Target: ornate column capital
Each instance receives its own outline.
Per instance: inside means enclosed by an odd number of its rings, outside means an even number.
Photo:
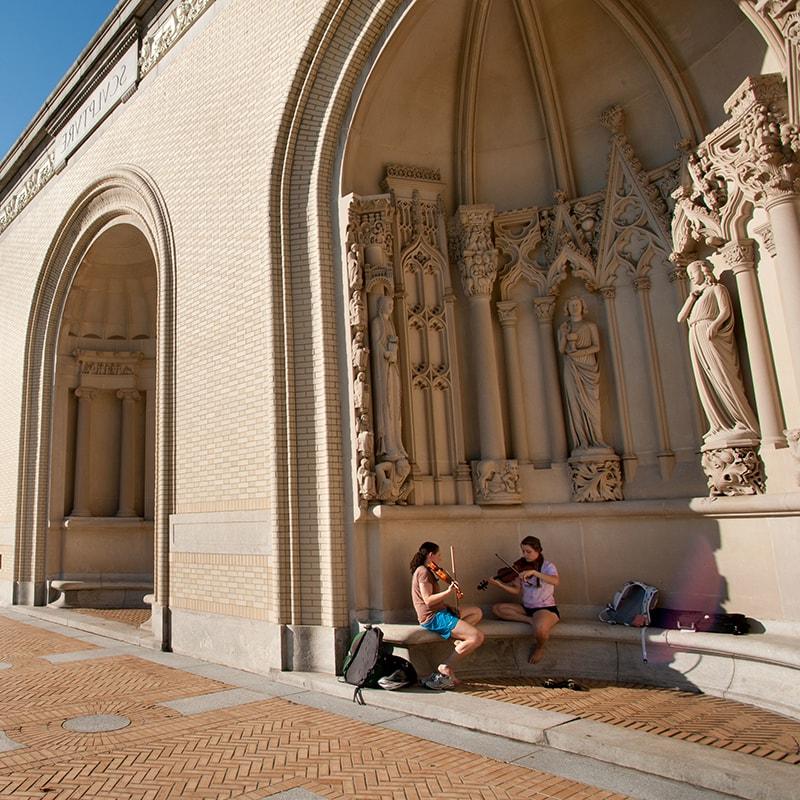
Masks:
[[[729,243],[719,250],[727,268],[731,269],[735,274],[739,272],[754,269],[755,265],[755,249],[753,240],[746,239]]]
[[[82,400],[92,400],[97,393],[97,389],[93,388],[81,387],[75,388],[75,396]]]
[[[652,281],[650,277],[646,275],[644,276],[638,276],[633,279],[633,285],[635,290],[640,291],[646,291],[651,289],[652,285]]]
[[[548,295],[534,298],[534,307],[538,322],[547,324],[552,323],[555,309],[555,297]]]
[[[516,313],[517,307],[517,303],[512,301],[501,301],[496,304],[499,320],[502,327],[512,327],[516,325],[517,319]]]
[[[139,390],[127,388],[129,389],[121,389],[117,390],[116,395],[117,398],[126,402],[132,402],[138,400],[140,396]]]
[[[494,248],[492,240],[492,224],[495,212],[492,205],[459,206],[454,219],[456,257],[465,294],[470,298],[490,295],[497,275],[498,261],[498,251]]]
[[[616,291],[617,291],[615,286],[604,286],[606,287],[601,287],[597,290],[605,300],[612,300],[616,298]]]
[[[707,152],[711,167],[741,189],[747,198],[758,204],[765,206],[791,198],[800,192],[800,165],[797,157],[800,150],[800,139],[797,128],[789,122],[787,93],[782,74],[777,73],[747,77],[724,104],[724,108],[731,118],[706,138],[701,148]]]

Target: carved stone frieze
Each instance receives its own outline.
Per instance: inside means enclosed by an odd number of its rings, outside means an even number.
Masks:
[[[428,181],[441,182],[441,171],[438,169],[415,166],[396,164],[387,164],[385,170],[385,177],[383,181],[382,187],[384,191],[388,191],[387,179],[392,177],[403,178],[418,181]]]
[[[754,447],[739,447],[715,448],[702,448],[702,467],[707,477],[710,496],[724,496],[751,495],[765,492],[765,477],[762,463]]]
[[[55,174],[55,150],[53,149],[46,154],[39,162],[24,178],[16,191],[0,207],[0,233],[2,233]]]
[[[468,297],[487,296],[491,293],[497,275],[498,253],[492,242],[492,223],[494,216],[494,207],[489,205],[477,205],[475,206],[461,206],[458,210],[454,221],[455,249],[464,292]]]
[[[163,22],[143,39],[139,60],[141,75],[143,76],[152,69],[155,65],[172,47],[215,0],[179,0],[175,7]]]
[[[496,459],[471,461],[474,498],[479,505],[518,504],[521,500],[519,482],[519,468],[516,460]]]
[[[593,502],[620,501],[624,499],[622,474],[619,457],[612,452],[599,450],[595,453],[588,452],[580,455],[573,455],[568,461],[571,470],[572,492],[572,498],[574,502]]]

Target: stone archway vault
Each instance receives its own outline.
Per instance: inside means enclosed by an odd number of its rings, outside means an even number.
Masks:
[[[154,632],[166,642],[168,638],[168,524],[174,496],[174,378],[175,257],[173,238],[165,204],[152,179],[140,169],[123,165],[85,188],[62,220],[43,263],[33,297],[26,339],[20,436],[19,482],[16,528],[14,604],[39,605],[46,602],[45,560],[48,520],[48,493],[54,396],[53,391],[58,333],[65,301],[82,258],[97,235],[120,219],[139,228],[149,244],[156,264],[158,292],[156,330],[157,339],[155,405],[154,575],[155,579]]]

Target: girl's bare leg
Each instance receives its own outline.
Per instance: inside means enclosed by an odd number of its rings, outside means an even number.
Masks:
[[[531,616],[529,621],[533,629],[535,640],[535,644],[529,659],[529,663],[534,664],[538,663],[544,657],[544,648],[546,643],[549,639],[551,630],[559,621],[558,615],[553,612],[544,609],[540,609]]]
[[[470,623],[461,618],[451,633],[451,637],[456,640],[455,649],[449,658],[438,666],[438,671],[456,681],[453,665],[463,656],[475,650],[483,644],[484,634]]]

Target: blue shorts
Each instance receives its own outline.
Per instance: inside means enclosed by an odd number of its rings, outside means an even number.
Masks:
[[[420,624],[423,628],[439,635],[444,639],[449,639],[452,631],[456,626],[460,620],[449,609],[444,609],[436,612],[430,620]]]

